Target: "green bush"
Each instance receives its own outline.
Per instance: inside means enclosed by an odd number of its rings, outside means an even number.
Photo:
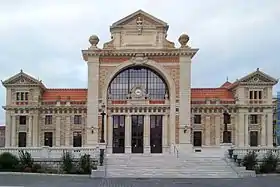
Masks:
[[[103,166],[104,160],[104,149],[101,149],[100,151],[100,155],[99,162],[100,166]]]
[[[62,168],[65,173],[69,174],[74,172],[75,168],[73,163],[73,159],[71,154],[68,152],[64,152],[62,158]]]
[[[23,171],[27,172],[31,172],[33,165],[34,161],[30,153],[26,151],[20,150],[19,151],[19,155],[20,167],[21,167]]]
[[[251,151],[247,153],[244,157],[242,163],[243,161],[243,166],[247,167],[246,168],[246,170],[254,170],[256,166],[258,161],[257,160],[257,153],[256,155],[255,151]]]
[[[276,172],[277,167],[279,162],[279,157],[275,155],[273,155],[272,151],[269,151],[263,159],[261,164],[260,167],[260,172],[263,173],[272,173]]]
[[[35,173],[39,172],[42,168],[43,167],[39,164],[33,164],[31,170],[34,174]]]
[[[0,155],[0,170],[3,171],[16,171],[18,169],[19,163],[19,159],[14,155],[8,152],[5,152]]]
[[[82,156],[81,157],[79,163],[80,171],[81,169],[80,173],[83,174],[90,174],[91,172],[92,166],[91,162],[90,155],[86,154]]]

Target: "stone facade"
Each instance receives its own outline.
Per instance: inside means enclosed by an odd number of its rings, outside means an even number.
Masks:
[[[4,147],[5,145],[5,126],[0,126],[0,147]]]
[[[180,150],[191,150],[193,146],[208,147],[219,147],[224,141],[223,133],[224,129],[223,112],[228,111],[231,116],[231,121],[227,128],[230,133],[228,142],[238,147],[259,146],[273,146],[273,112],[274,106],[272,96],[272,88],[278,81],[258,69],[252,73],[232,83],[228,82],[217,88],[191,88],[191,66],[192,58],[198,50],[187,45],[189,38],[185,33],[178,38],[181,47],[176,48],[174,44],[166,39],[168,27],[166,23],[140,10],[114,23],[110,28],[112,40],[104,44],[102,50],[97,47],[100,38],[94,35],[90,37],[89,41],[91,45],[88,49],[82,51],[83,57],[88,65],[88,89],[54,89],[48,88],[39,80],[35,79],[22,71],[16,75],[2,82],[7,92],[5,111],[6,109],[6,147],[14,147],[19,146],[19,141],[27,141],[20,146],[35,147],[49,145],[60,147],[70,147],[74,145],[74,134],[81,134],[81,146],[88,147],[93,147],[98,145],[101,135],[102,118],[100,113],[105,109],[106,116],[104,120],[105,126],[105,140],[109,153],[113,148],[113,130],[114,126],[113,116],[120,115],[125,116],[125,153],[130,153],[132,145],[130,140],[132,135],[131,123],[133,115],[140,115],[144,116],[143,144],[144,152],[150,152],[151,147],[150,120],[151,115],[163,116],[161,123],[162,131],[161,135],[162,139],[161,145],[164,153],[173,145],[177,145]],[[124,70],[133,66],[143,67],[154,71],[164,80],[168,88],[168,93],[162,100],[152,99],[148,96],[138,97],[131,96],[125,99],[112,99],[107,92],[114,77]]]

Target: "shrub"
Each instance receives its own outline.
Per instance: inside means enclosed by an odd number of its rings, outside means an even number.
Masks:
[[[243,161],[243,166],[247,167],[246,168],[246,170],[254,170],[257,164],[257,153],[256,155],[255,151],[251,151],[249,152],[244,156]]]
[[[104,149],[101,149],[100,152],[100,156],[99,160],[100,166],[103,166],[104,160]]]
[[[81,157],[79,163],[79,164],[81,171],[80,173],[85,174],[90,174],[91,172],[92,166],[91,162],[90,155],[86,154],[82,156]]]
[[[42,168],[43,167],[39,164],[34,164],[31,169],[31,171],[35,173],[40,171]]]
[[[73,173],[74,168],[75,169],[74,167],[72,155],[68,152],[64,152],[62,158],[62,168],[64,172],[69,173],[67,174]]]
[[[19,157],[20,165],[24,172],[26,170],[25,168],[29,168],[27,171],[28,172],[31,172],[31,170],[32,169],[34,161],[30,153],[26,151],[20,150],[19,151]],[[30,169],[30,170],[30,171],[28,170]]]
[[[0,170],[3,171],[13,171],[17,170],[19,163],[19,159],[14,155],[8,152],[5,152],[0,155]]]
[[[260,167],[260,172],[263,173],[271,173],[276,172],[277,167],[279,162],[279,158],[277,154],[277,156],[272,153],[272,151],[269,151],[263,159],[261,164]]]

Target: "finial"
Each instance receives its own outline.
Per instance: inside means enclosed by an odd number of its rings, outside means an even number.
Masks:
[[[257,68],[257,71],[259,71],[259,68]]]
[[[99,43],[99,39],[98,36],[94,35],[92,35],[91,37],[90,35],[89,42],[91,45],[90,49],[91,48],[92,49],[97,49],[97,44]]]
[[[227,75],[226,80],[228,83],[228,77]]]
[[[23,70],[21,68],[20,73],[23,73]]]
[[[188,47],[187,44],[189,40],[189,36],[186,34],[182,34],[179,38],[178,40],[181,45],[181,48],[185,48]]]

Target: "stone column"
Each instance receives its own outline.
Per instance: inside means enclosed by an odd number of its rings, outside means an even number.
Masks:
[[[126,115],[125,120],[125,153],[131,153],[131,115]]]
[[[29,115],[28,118],[28,128],[27,143],[27,147],[31,147],[33,146],[32,143],[32,138],[34,133],[33,132],[33,116]]]
[[[144,153],[148,153],[149,155],[150,151],[150,117],[149,115],[145,115],[144,118],[144,138],[143,136],[144,140]]]
[[[244,129],[245,123],[244,125],[245,119],[245,114],[243,112],[239,112],[238,115],[238,122],[237,120],[238,126],[238,145],[239,147],[243,147],[245,146],[244,142],[244,138],[245,132],[244,134]]]
[[[65,132],[65,146],[68,147],[70,146],[70,135],[71,137],[70,130],[71,120],[71,116],[66,116]]]
[[[220,116],[215,116],[215,145],[218,146],[220,145],[220,131],[221,121]]]
[[[40,133],[38,129],[39,129],[39,117],[37,113],[33,116],[33,145],[34,147],[38,147],[39,145],[39,133]]]
[[[273,145],[273,115],[272,111],[269,113],[267,113],[267,124],[266,122],[267,130],[267,134],[266,132],[267,138],[267,146],[272,147]]]
[[[61,124],[61,117],[60,116],[56,116],[56,121],[55,126],[56,124],[55,134],[55,138],[56,142],[55,140],[55,145],[56,147],[60,147],[61,143],[60,145],[60,138]]]
[[[266,116],[264,113],[261,117],[261,146],[266,146],[267,144],[267,126],[266,122],[267,124]]]
[[[6,119],[5,134],[5,147],[10,147],[11,145],[11,132],[12,128],[11,127],[12,123],[10,122],[12,122],[10,113],[8,112],[6,112]]]
[[[168,150],[168,115],[166,114],[164,115],[163,116],[163,120],[162,135],[162,140],[163,148],[167,149],[165,151],[166,153]]]
[[[210,146],[210,142],[211,134],[210,135],[211,131],[210,124],[211,120],[210,122],[211,119],[210,116],[206,116],[205,119],[205,145]]]
[[[12,133],[11,141],[12,143],[12,147],[16,147],[17,143],[17,138],[16,140],[17,134],[16,136],[17,132],[16,121],[16,116],[14,115],[12,115],[12,129],[11,127]]]
[[[182,148],[185,152],[192,149],[191,140],[191,128],[187,128],[187,131],[185,135],[184,131],[186,126],[189,127],[191,126],[191,57],[189,56],[180,56],[180,90],[179,95],[180,99],[179,114],[179,144],[181,150]]]
[[[98,122],[99,102],[98,98],[99,88],[99,57],[88,57],[88,80],[87,109],[87,136],[86,144],[85,146],[89,147],[96,146],[98,143],[98,133],[91,134],[91,130],[93,126],[94,129],[98,129]]]
[[[249,128],[248,130],[249,126],[249,120],[248,122],[249,117],[248,114],[245,114],[244,117],[244,146],[247,147],[249,146]]]
[[[240,132],[238,125],[238,115],[235,115],[235,140],[234,145],[237,146],[239,145],[239,138],[238,140],[239,130]]]

